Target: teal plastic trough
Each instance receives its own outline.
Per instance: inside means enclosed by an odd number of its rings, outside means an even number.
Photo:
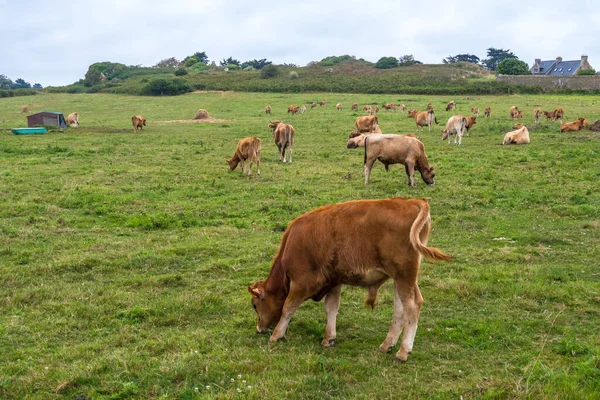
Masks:
[[[32,128],[15,128],[11,130],[13,134],[20,135],[43,134],[47,133],[47,129],[44,127],[34,127]]]

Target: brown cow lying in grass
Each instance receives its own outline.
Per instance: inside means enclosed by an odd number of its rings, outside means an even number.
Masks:
[[[135,133],[139,132],[138,131],[138,127],[141,131],[144,125],[145,127],[146,125],[146,118],[138,115],[132,117],[132,121],[134,132]]]
[[[560,131],[563,132],[574,132],[579,131],[585,126],[586,128],[589,124],[588,122],[585,118],[581,117],[576,121],[562,124],[561,127]]]
[[[521,124],[514,125],[515,130],[506,134],[503,141],[503,145],[514,144],[529,144],[530,142],[529,133],[527,127]]]
[[[323,297],[327,320],[322,345],[328,348],[334,344],[336,337],[336,317],[338,313],[342,284],[368,288],[367,304],[373,306],[380,286],[391,277],[394,281],[394,304],[393,321],[386,337],[379,347],[381,352],[389,352],[397,343],[403,330],[400,348],[395,356],[397,360],[405,361],[412,350],[420,312],[423,301],[417,282],[422,255],[429,260],[452,261],[451,257],[436,248],[426,246],[431,228],[429,205],[426,199],[405,199],[399,197],[383,200],[361,200],[329,205],[317,208],[294,219],[284,233],[267,280],[259,281],[248,287],[257,316],[257,332],[266,333],[269,328],[275,326],[268,342],[276,342],[284,337],[291,319],[302,303],[309,299],[320,301]]]
[[[245,167],[245,161],[249,160],[249,167],[247,173],[250,177],[252,173],[252,164],[256,161],[257,169],[257,174],[260,175],[260,162],[261,140],[257,137],[250,137],[239,140],[233,157],[226,160],[229,165],[231,171],[235,170],[239,163],[241,166],[242,173],[245,173],[244,169]]]
[[[379,159],[384,165],[387,172],[390,164],[403,164],[408,178],[408,186],[415,187],[414,174],[415,169],[419,171],[424,181],[429,185],[433,185],[435,175],[434,168],[429,165],[424,149],[423,143],[416,138],[403,135],[385,134],[379,135],[370,135],[365,138],[364,145],[365,151],[364,162],[365,184],[369,184],[370,173],[374,163]]]

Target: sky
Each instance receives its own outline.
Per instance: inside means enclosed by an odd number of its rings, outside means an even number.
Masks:
[[[198,51],[205,51],[210,60],[221,60],[230,56],[241,61],[266,58],[276,64],[293,63],[302,66],[329,56],[347,54],[375,62],[381,57],[411,54],[422,63],[441,63],[446,56],[468,53],[485,59],[488,47],[508,49],[531,66],[537,57],[547,61],[561,55],[564,60],[576,60],[586,53],[592,66],[600,71],[600,46],[596,40],[600,35],[600,9],[594,0],[580,0],[570,4],[555,0],[536,2],[439,0],[418,1],[390,0],[361,1],[349,0],[245,0],[125,0],[81,1],[0,0],[0,72],[14,81],[18,78],[45,86],[58,86],[73,83],[84,77],[89,65],[96,62],[109,61],[132,65],[152,66],[163,59],[174,57],[180,60]]]

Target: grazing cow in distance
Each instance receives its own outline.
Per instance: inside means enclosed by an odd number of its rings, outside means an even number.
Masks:
[[[342,103],[337,103],[336,106],[336,110],[341,111],[342,111]]]
[[[323,99],[320,103],[319,101],[319,106],[323,106],[327,104],[325,103],[327,103],[325,99]]]
[[[529,144],[530,142],[529,133],[527,127],[521,124],[518,124],[515,126],[516,130],[507,133],[504,138],[503,145],[514,144]]]
[[[135,133],[139,132],[138,131],[138,129],[142,130],[144,125],[145,127],[146,125],[146,118],[145,118],[141,116],[137,115],[132,117],[132,121],[134,132]]]
[[[543,111],[542,113],[544,114],[547,119],[547,121],[550,121],[553,117],[553,111]]]
[[[358,132],[363,133],[361,132],[366,132],[373,133],[378,126],[378,116],[359,116],[355,122],[355,126]]]
[[[317,103],[316,102],[312,102],[311,105],[310,109],[311,108],[312,109],[317,107]]]
[[[370,105],[365,105],[362,110],[363,112],[366,111],[367,111],[370,116],[372,113],[372,109]]]
[[[466,123],[465,127],[466,131],[466,136],[469,136],[470,129],[476,124],[476,121],[477,117],[475,116],[467,116],[466,119]]]
[[[433,110],[433,105],[432,103],[428,103],[427,106],[427,110]]]
[[[438,123],[437,119],[433,110],[423,111],[409,110],[406,117],[414,118],[417,127],[417,131],[420,127],[422,130],[424,126],[429,126],[429,132],[431,132],[433,122]]]
[[[484,115],[487,118],[489,118],[491,114],[491,106],[490,108],[489,106],[485,108]]]
[[[552,121],[555,121],[560,119],[560,122],[563,123],[564,112],[565,111],[561,108],[554,110],[552,116]]]
[[[383,108],[388,111],[392,109],[393,109],[393,105],[392,104],[384,103],[382,104],[382,108]]]
[[[380,110],[378,106],[377,105],[375,106],[373,111],[375,115],[377,115],[379,111]]]
[[[239,163],[241,166],[242,173],[244,173],[245,165],[245,161],[249,161],[249,166],[247,174],[249,177],[252,173],[252,164],[256,161],[257,169],[257,174],[260,175],[260,162],[261,140],[257,137],[250,137],[239,140],[233,157],[226,160],[229,165],[231,171],[235,170]]]
[[[567,123],[563,123],[561,126],[560,132],[573,132],[580,131],[584,126],[588,126],[589,125],[588,121],[585,118],[581,117],[576,121]]]
[[[365,184],[369,184],[370,173],[374,163],[379,159],[384,165],[387,172],[390,164],[404,164],[406,174],[408,178],[408,186],[415,187],[414,174],[415,168],[419,171],[424,181],[429,185],[433,185],[435,175],[434,168],[429,165],[424,149],[423,143],[416,138],[404,135],[384,134],[379,135],[369,135],[364,142],[365,151],[364,164]]]
[[[517,106],[511,106],[510,111],[510,118],[512,119],[517,118],[516,116],[520,111]]]
[[[518,111],[514,116],[514,118],[522,118],[523,116],[522,111]]]
[[[299,112],[299,106],[293,104],[289,106],[287,111],[288,115],[290,113],[293,115]]]
[[[534,116],[535,124],[538,125],[542,114],[541,110],[539,107],[534,109]]]
[[[78,117],[79,116],[78,112],[74,112],[70,114],[69,114],[66,119],[66,123],[69,127],[73,127],[75,128],[79,126]]]
[[[304,104],[301,109],[301,114],[304,114],[306,112],[307,108]]]
[[[471,110],[474,116],[477,117],[478,117],[479,113],[479,108],[477,107],[473,107]]]
[[[358,111],[358,103],[353,103],[351,107],[351,111]]]
[[[267,114],[271,114],[271,108],[268,104],[265,109],[265,113]]]
[[[273,130],[273,136],[275,143],[278,147],[279,159],[281,161],[286,162],[286,150],[289,146],[289,162],[292,163],[292,152],[294,137],[295,132],[293,126],[279,121],[271,121],[268,127]]]
[[[322,346],[327,347],[333,346],[336,339],[336,317],[338,313],[342,284],[368,288],[367,305],[374,306],[379,287],[391,277],[394,281],[394,308],[392,324],[386,337],[379,347],[381,352],[389,352],[397,343],[403,331],[401,345],[394,358],[404,362],[412,350],[423,300],[417,282],[422,256],[433,261],[452,261],[451,257],[440,250],[426,245],[431,229],[430,209],[427,199],[406,199],[398,197],[381,200],[357,200],[320,207],[298,217],[291,222],[284,233],[267,279],[256,282],[247,288],[251,296],[252,305],[257,314],[257,333],[265,333],[271,327],[275,327],[269,339],[271,343],[279,341],[284,337],[293,316],[303,302],[309,299],[316,301],[323,299],[327,318]]]
[[[448,103],[446,107],[446,111],[450,111],[455,109],[456,108],[456,104],[454,100]]]
[[[455,134],[454,144],[461,145],[461,141],[464,133],[466,130],[467,118],[463,116],[457,115],[449,118],[446,125],[446,128],[441,130],[442,134],[442,140],[447,139],[450,145],[450,136]]]
[[[398,107],[402,112],[408,108],[403,104],[400,104]]]

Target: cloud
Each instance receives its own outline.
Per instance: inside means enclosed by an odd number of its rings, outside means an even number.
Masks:
[[[382,0],[373,3],[355,0],[253,1],[173,0],[169,1],[115,0],[74,2],[65,0],[46,2],[38,0],[19,2],[0,0],[0,5],[6,17],[0,27],[0,43],[3,53],[0,63],[0,74],[46,85],[62,85],[72,83],[83,77],[90,63],[108,61],[151,66],[162,59],[174,56],[180,59],[197,51],[205,51],[211,60],[219,60],[230,56],[242,60],[267,58],[277,63],[295,63],[300,65],[332,55],[348,54],[374,61],[383,56],[414,55],[416,59],[426,63],[440,63],[444,57],[461,53],[470,53],[485,59],[488,47],[510,49],[521,59],[531,64],[535,58],[552,59],[559,55],[566,59],[578,59],[584,53],[589,55],[590,64],[600,66],[600,49],[595,44],[595,39],[600,33],[600,27],[593,22],[600,16],[593,1],[585,0],[570,5],[567,12],[560,1],[548,0],[544,5],[498,1],[476,4],[463,0],[449,2],[432,0],[422,3]]]

